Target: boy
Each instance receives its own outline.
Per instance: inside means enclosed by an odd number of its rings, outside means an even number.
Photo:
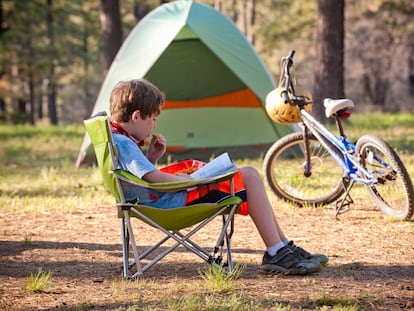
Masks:
[[[112,91],[110,99],[111,129],[113,133],[113,138],[119,154],[118,167],[123,169],[149,182],[167,182],[192,179],[188,174],[175,175],[158,170],[155,165],[165,152],[167,143],[165,137],[160,134],[152,137],[145,156],[141,149],[144,141],[156,127],[156,123],[165,99],[163,93],[154,85],[143,79],[138,79],[118,83]],[[263,257],[262,266],[265,271],[289,274],[308,274],[320,270],[320,266],[328,261],[327,257],[321,254],[312,255],[287,239],[276,220],[270,202],[267,197],[263,183],[258,172],[252,167],[242,167],[236,175],[237,182],[236,193],[244,202],[244,214],[249,214],[267,248]],[[193,192],[181,191],[170,193],[163,193],[125,183],[125,195],[127,200],[139,197],[142,204],[160,208],[171,208],[188,205],[196,202],[215,202],[228,194],[220,188],[210,191],[200,191],[196,189],[199,193],[194,200]]]

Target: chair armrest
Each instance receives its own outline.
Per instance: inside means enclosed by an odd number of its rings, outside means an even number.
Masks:
[[[110,173],[120,180],[143,187],[152,189],[163,192],[173,192],[183,190],[187,190],[201,185],[205,185],[219,182],[232,179],[237,172],[237,170],[228,172],[225,174],[203,179],[198,179],[178,181],[157,183],[150,183],[126,171],[119,169],[108,172]]]

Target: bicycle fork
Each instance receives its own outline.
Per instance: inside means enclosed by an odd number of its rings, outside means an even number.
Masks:
[[[311,158],[308,135],[309,131],[306,125],[305,127],[304,125],[303,130],[304,143],[305,155],[304,176],[306,177],[310,177],[312,173],[311,170]]]

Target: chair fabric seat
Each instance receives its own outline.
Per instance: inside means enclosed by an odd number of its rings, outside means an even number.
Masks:
[[[226,207],[219,215],[228,214],[230,210],[229,206],[238,205],[243,201],[238,197],[231,197],[219,203],[206,203],[168,209],[163,209],[142,205],[136,205],[135,208],[146,216],[150,218],[163,227],[168,230],[180,230],[194,225],[209,217],[215,213]],[[146,221],[141,217],[133,212],[132,211],[131,216],[139,218],[144,221]],[[123,218],[123,211],[119,210],[118,216]]]

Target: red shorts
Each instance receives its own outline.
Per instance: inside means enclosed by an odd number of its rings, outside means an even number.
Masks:
[[[187,205],[199,203],[215,203],[220,201],[230,196],[231,191],[230,186],[230,180],[221,182],[207,185],[199,187],[188,192],[186,204]],[[243,181],[240,169],[234,176],[233,180],[234,182],[234,191],[236,196],[240,197],[243,201],[239,208],[238,213],[242,215],[248,215],[248,211],[246,190]]]
[[[230,196],[231,191],[230,186],[230,180],[225,181],[202,186],[189,191],[187,196],[186,205],[202,203],[216,203]],[[234,184],[234,191],[236,196],[240,197],[243,201],[239,208],[238,213],[242,215],[248,215],[247,196],[241,172],[239,171],[234,176],[233,180]],[[197,160],[186,160],[163,168],[162,167],[161,171],[172,173],[188,172],[189,174],[192,167],[196,169],[206,164],[205,163]]]

